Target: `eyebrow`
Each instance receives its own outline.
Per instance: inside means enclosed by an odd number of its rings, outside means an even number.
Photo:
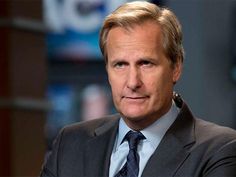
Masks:
[[[136,62],[137,63],[144,61],[149,61],[153,63],[155,63],[159,61],[159,60],[149,57],[141,57],[143,58],[139,58]],[[126,60],[124,59],[117,59],[113,60],[110,64],[112,65],[116,63],[122,62],[126,63],[130,63]]]
[[[110,62],[112,63],[109,64],[113,65],[117,63],[122,62],[129,63],[124,59],[116,59]]]
[[[137,61],[149,61],[154,62],[159,61],[153,58],[148,57],[144,57],[142,58],[141,58]]]

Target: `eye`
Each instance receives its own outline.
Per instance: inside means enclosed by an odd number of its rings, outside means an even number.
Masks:
[[[113,65],[114,67],[115,68],[120,69],[118,68],[123,68],[128,64],[125,62],[117,62]]]
[[[139,65],[142,66],[146,67],[150,67],[154,65],[154,63],[148,60],[143,60],[139,62]]]

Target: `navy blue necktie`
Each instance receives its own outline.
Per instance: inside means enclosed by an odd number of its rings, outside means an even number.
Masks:
[[[139,169],[139,156],[137,152],[137,147],[140,140],[145,139],[144,135],[140,132],[129,131],[126,135],[125,138],[128,142],[129,146],[129,152],[127,156],[127,161],[123,167],[121,169],[115,176],[116,177],[138,177]]]

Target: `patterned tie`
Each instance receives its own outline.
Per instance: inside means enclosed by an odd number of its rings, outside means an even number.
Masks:
[[[125,138],[128,142],[129,144],[129,152],[127,156],[127,161],[120,171],[114,176],[116,177],[138,177],[139,169],[139,156],[137,152],[137,147],[140,140],[145,139],[145,136],[140,132],[129,131],[126,135]]]

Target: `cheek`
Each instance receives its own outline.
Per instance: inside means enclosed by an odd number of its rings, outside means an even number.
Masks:
[[[118,86],[122,85],[125,81],[127,75],[126,72],[122,71],[124,72],[113,71],[116,69],[112,69],[110,68],[107,73],[108,75],[108,79],[111,86],[115,85]]]
[[[109,78],[109,82],[112,92],[113,96],[119,95],[119,94],[122,90],[122,85],[123,87],[122,81],[118,76],[112,77],[113,76],[109,76],[108,80]]]
[[[146,77],[145,82],[146,90],[150,90],[149,91],[154,93],[152,94],[157,94],[161,92],[164,92],[170,89],[171,87],[172,89],[172,81],[173,77],[171,76],[174,76],[170,73],[161,72],[163,73],[159,73],[151,75],[147,78]]]
[[[165,80],[165,75],[161,72],[159,71],[157,73],[157,71],[150,74],[148,74],[148,75],[144,73],[145,78],[144,76],[143,79],[142,79],[145,84],[147,88],[152,89],[152,90],[155,89],[159,88]]]

